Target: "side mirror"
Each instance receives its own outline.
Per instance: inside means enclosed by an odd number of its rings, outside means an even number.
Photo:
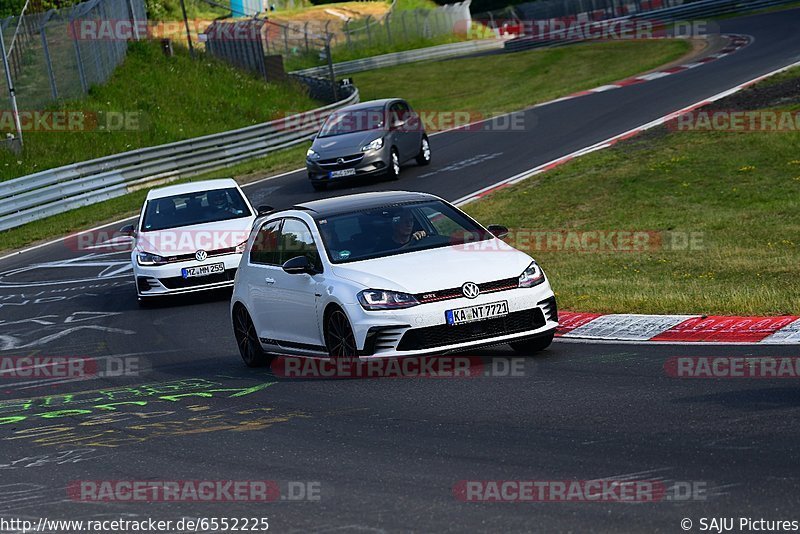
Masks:
[[[125,236],[133,237],[135,234],[135,229],[133,224],[129,224],[124,226],[119,229],[119,233]]]
[[[487,226],[487,230],[498,239],[502,239],[508,236],[510,230],[506,226],[493,224]]]
[[[264,215],[274,210],[275,209],[271,206],[267,205],[262,205],[258,206],[257,211],[259,216]]]
[[[306,256],[297,256],[285,262],[282,267],[285,272],[289,274],[310,274],[308,275],[318,274],[314,266]]]
[[[392,129],[398,129],[405,125],[406,121],[402,120],[397,120],[392,123],[391,126]]]

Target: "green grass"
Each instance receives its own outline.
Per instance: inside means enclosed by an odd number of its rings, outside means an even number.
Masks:
[[[63,103],[56,109],[93,112],[135,112],[141,120],[138,130],[112,132],[105,130],[67,133],[63,132],[32,132],[24,134],[25,148],[21,156],[0,150],[0,181],[50,168],[143,147],[161,144],[256,124],[280,117],[286,110],[303,111],[319,107],[319,103],[307,97],[305,89],[296,84],[267,84],[250,75],[211,58],[204,57],[200,60],[191,60],[186,51],[176,47],[175,57],[167,58],[161,53],[157,43],[132,43],[127,59],[107,84],[93,88],[86,99]]]
[[[577,230],[615,230],[696,233],[700,240],[692,250],[668,250],[660,247],[646,252],[604,252],[543,250],[535,245],[528,249],[546,269],[562,308],[579,311],[612,312],[780,315],[800,313],[800,157],[797,152],[800,132],[739,133],[679,132],[659,129],[604,151],[593,153],[465,207],[481,221],[505,224],[515,228],[562,231]]]
[[[657,41],[629,42],[598,43],[491,56],[409,64],[356,74],[352,76],[363,100],[402,95],[417,109],[429,111],[454,111],[465,110],[486,114],[512,111],[544,101],[621,79],[653,68],[676,59],[689,51],[690,45],[684,41]]]

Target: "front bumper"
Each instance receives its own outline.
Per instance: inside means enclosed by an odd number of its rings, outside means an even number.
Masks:
[[[423,304],[402,310],[380,311],[366,311],[357,304],[350,307],[349,312],[360,358],[412,356],[459,351],[506,343],[549,334],[559,325],[555,297],[547,282],[539,286],[532,288],[520,288],[483,294],[475,299],[458,298]],[[504,300],[508,301],[509,311],[507,316],[457,325],[448,325],[444,316],[447,310],[495,302]]]
[[[195,260],[171,263],[158,266],[140,266],[133,257],[133,268],[137,289],[137,293],[140,298],[146,298],[187,293],[233,286],[235,275],[243,255],[234,253],[217,256],[209,256],[205,261],[201,262]],[[224,272],[199,277],[183,278],[182,269],[186,267],[194,267],[213,264],[215,263],[224,263],[225,267]]]
[[[313,182],[324,183],[337,182],[358,177],[384,174],[388,171],[389,148],[385,145],[383,148],[365,153],[360,152],[353,154],[343,155],[344,163],[336,163],[337,156],[331,155],[323,157],[318,160],[306,160],[306,166],[309,178]],[[351,169],[355,169],[355,175],[336,177],[329,176],[332,171]]]

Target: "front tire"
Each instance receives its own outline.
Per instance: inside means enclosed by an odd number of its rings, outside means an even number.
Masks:
[[[357,358],[357,352],[355,338],[348,318],[342,309],[337,308],[327,315],[325,323],[325,342],[329,357],[333,360],[347,360]]]
[[[243,360],[246,365],[251,368],[262,367],[271,363],[272,357],[265,352],[261,346],[253,323],[245,307],[239,304],[234,310],[233,316],[234,332],[238,347]]]
[[[399,155],[396,148],[392,148],[390,153],[389,164],[387,174],[388,178],[393,181],[399,179],[400,168],[400,164]]]
[[[429,141],[427,136],[423,136],[421,143],[420,151],[416,158],[417,165],[424,166],[430,164],[431,160],[431,151]]]
[[[515,352],[529,356],[531,356],[538,352],[542,351],[549,347],[553,340],[555,331],[552,331],[544,335],[537,337],[520,341],[508,343]]]

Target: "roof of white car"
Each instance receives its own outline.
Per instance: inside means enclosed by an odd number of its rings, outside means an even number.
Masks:
[[[315,217],[328,216],[357,211],[418,201],[439,200],[436,196],[425,193],[402,191],[379,191],[333,197],[310,201],[295,205],[292,209],[296,209],[313,212]]]
[[[148,200],[173,196],[183,194],[235,187],[237,186],[236,181],[227,177],[226,179],[221,179],[207,180],[174,185],[151,189],[148,193],[147,198]]]

